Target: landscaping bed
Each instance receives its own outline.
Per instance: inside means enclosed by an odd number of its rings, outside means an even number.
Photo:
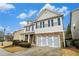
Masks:
[[[27,50],[29,48],[25,48],[18,46],[9,46],[11,47],[2,48],[5,50],[12,53],[24,50]]]
[[[7,47],[2,48],[7,51],[12,53],[24,50],[28,50],[27,49],[31,48],[31,43],[29,43],[25,41],[13,40],[12,45]]]
[[[20,46],[26,48],[31,48],[31,43],[29,43],[26,41],[25,41],[13,40],[13,44],[11,45],[16,46]]]

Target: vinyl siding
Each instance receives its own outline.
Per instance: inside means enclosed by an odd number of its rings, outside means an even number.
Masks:
[[[24,33],[24,30],[20,30],[18,31],[17,31],[13,34],[14,36],[13,40],[25,40],[25,36],[21,34]]]
[[[71,26],[72,38],[75,39],[79,39],[79,10],[75,10],[77,11],[72,12],[71,22]],[[73,25],[75,24],[75,30],[73,26]]]

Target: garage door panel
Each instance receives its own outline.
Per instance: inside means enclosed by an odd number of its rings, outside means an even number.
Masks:
[[[48,36],[47,38],[48,44],[48,46],[52,47],[53,45],[53,43],[52,36]]]
[[[36,42],[37,46],[41,46],[41,37],[39,36],[37,36],[36,40],[37,44]]]
[[[46,46],[47,44],[46,40],[46,36],[42,36],[41,41],[42,46]]]

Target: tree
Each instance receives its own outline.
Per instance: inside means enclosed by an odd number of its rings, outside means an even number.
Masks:
[[[71,39],[72,38],[71,33],[71,27],[69,23],[66,31],[66,39]]]
[[[13,40],[13,38],[12,34],[9,33],[6,35],[5,36],[6,39],[4,40],[11,41]]]
[[[67,31],[66,30],[66,35],[71,34],[71,29],[70,24],[68,24]]]
[[[0,42],[2,42],[1,46],[2,45],[3,47],[4,36],[4,32],[0,31]]]

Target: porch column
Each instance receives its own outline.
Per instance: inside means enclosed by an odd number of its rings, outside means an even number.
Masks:
[[[28,34],[28,44],[30,41],[30,34]]]

